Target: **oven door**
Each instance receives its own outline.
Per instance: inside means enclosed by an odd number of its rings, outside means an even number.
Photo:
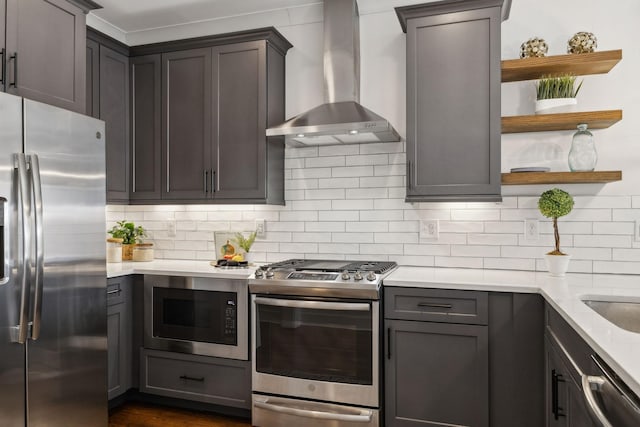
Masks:
[[[275,298],[264,296],[252,295],[252,352],[252,382],[254,391],[377,408],[379,404],[379,301],[340,301],[281,297]]]
[[[246,281],[229,279],[145,275],[144,342],[145,348],[243,360],[248,360],[248,294]]]

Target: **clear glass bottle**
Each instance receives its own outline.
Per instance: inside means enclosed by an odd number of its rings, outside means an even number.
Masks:
[[[572,172],[583,171],[594,171],[597,161],[597,154],[593,134],[587,130],[587,124],[578,124],[578,130],[573,136],[571,148],[568,157],[569,168]]]

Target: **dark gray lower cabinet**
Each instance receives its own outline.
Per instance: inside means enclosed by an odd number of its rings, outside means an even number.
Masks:
[[[488,333],[487,326],[391,320],[387,322],[388,346],[386,381],[387,398],[385,403],[387,426],[440,426],[444,425],[489,426]]]
[[[132,303],[132,277],[126,276],[117,278],[108,279],[107,284],[107,336],[108,358],[108,398],[112,399],[122,394],[132,387],[132,318],[133,314]]]
[[[202,356],[143,349],[141,351],[140,392],[209,403],[230,407],[249,409],[251,405],[251,362]]]
[[[525,427],[538,427],[544,425],[544,352],[543,341],[544,319],[544,304],[540,295],[436,289],[385,287],[384,305],[385,317],[385,418],[387,427],[454,425],[458,426]]]
[[[546,359],[545,378],[547,427],[590,427],[599,425],[592,420],[588,411],[582,389],[580,375],[574,367],[573,362],[584,373],[588,375],[601,375],[594,371],[591,359],[591,355],[595,353],[590,347],[561,317],[554,309],[547,305],[546,313],[545,347]]]

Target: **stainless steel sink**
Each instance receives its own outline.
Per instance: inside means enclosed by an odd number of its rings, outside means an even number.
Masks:
[[[582,300],[585,304],[607,320],[621,328],[631,332],[640,333],[640,300],[635,300],[631,301],[627,300],[623,301],[607,300],[605,298],[599,299],[596,297],[590,297]]]

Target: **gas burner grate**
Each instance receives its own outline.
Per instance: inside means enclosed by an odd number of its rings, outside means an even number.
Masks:
[[[360,271],[365,272],[372,271],[378,274],[384,274],[396,268],[398,263],[387,261],[364,261],[342,260],[317,260],[292,259],[270,264],[260,267],[264,270],[269,268],[275,270],[281,269],[294,270],[305,270],[329,272],[339,272],[346,270],[351,272]]]

